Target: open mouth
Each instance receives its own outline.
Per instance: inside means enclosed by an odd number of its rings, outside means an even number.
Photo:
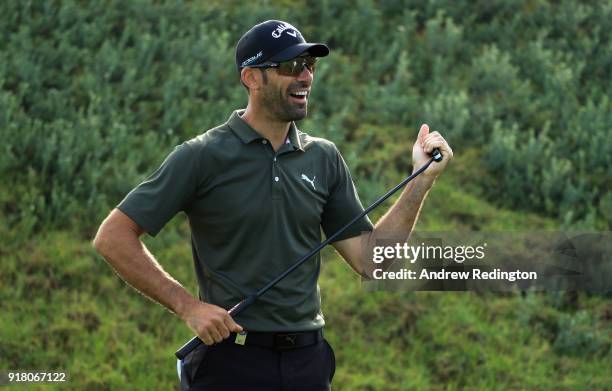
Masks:
[[[304,103],[307,101],[308,91],[297,91],[289,94],[292,99],[299,102]]]

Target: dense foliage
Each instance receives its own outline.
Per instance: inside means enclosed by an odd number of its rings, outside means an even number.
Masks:
[[[301,127],[341,143],[358,178],[363,179],[365,196],[379,192],[370,182],[395,170],[408,171],[407,156],[398,159],[397,147],[406,152],[421,121],[444,131],[458,155],[471,147],[479,151],[472,163],[485,175],[472,179],[494,203],[545,213],[568,227],[609,228],[612,216],[611,172],[612,142],[608,136],[612,117],[609,83],[612,70],[612,45],[609,34],[612,7],[609,2],[537,1],[436,2],[359,0],[354,6],[342,1],[302,2],[260,6],[228,5],[223,2],[180,2],[116,1],[104,2],[48,1],[35,2],[5,1],[0,6],[0,108],[0,135],[4,141],[0,158],[2,217],[25,234],[49,224],[58,227],[78,225],[89,231],[91,226],[178,143],[226,119],[230,110],[245,106],[246,97],[233,66],[233,48],[238,37],[249,25],[267,18],[284,18],[299,26],[307,38],[328,42],[334,52],[319,67],[310,118]],[[376,154],[388,157],[374,164],[356,157]]]

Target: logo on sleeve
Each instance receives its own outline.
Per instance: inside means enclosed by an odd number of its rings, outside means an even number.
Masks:
[[[305,181],[310,183],[312,186],[313,190],[316,190],[314,181],[316,178],[316,176],[314,176],[312,180],[307,176],[304,174],[302,174],[301,177],[301,179]]]

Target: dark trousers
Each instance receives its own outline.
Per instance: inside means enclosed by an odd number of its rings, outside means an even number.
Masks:
[[[331,383],[335,370],[335,357],[332,347],[324,340],[320,341],[313,345],[289,350],[277,350],[253,346],[245,346],[236,344],[229,339],[220,343],[209,346],[201,345],[192,355],[191,360],[183,365],[181,376],[183,390],[198,391],[331,391]]]

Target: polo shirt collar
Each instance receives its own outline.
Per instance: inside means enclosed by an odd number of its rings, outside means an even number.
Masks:
[[[245,144],[251,143],[252,141],[264,138],[247,123],[241,117],[245,110],[241,109],[242,110],[235,110],[231,115],[227,122],[228,125],[240,140]],[[290,144],[296,150],[304,151],[295,122],[292,121],[290,126],[286,143]]]

